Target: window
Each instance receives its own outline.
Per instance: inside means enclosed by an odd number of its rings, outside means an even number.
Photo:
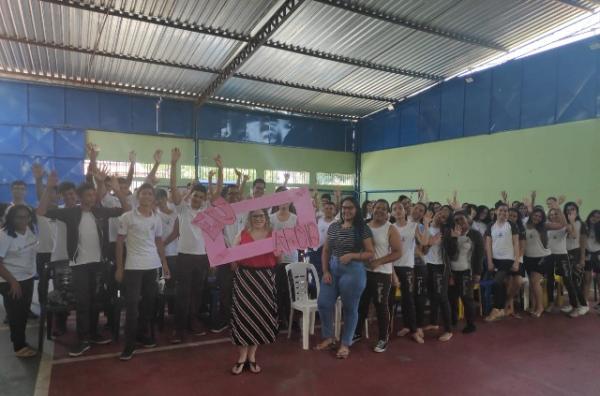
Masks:
[[[355,178],[353,174],[331,173],[325,173],[317,172],[316,176],[317,180],[317,185],[323,185],[346,186],[354,186],[354,178]]]
[[[300,171],[274,170],[265,170],[264,180],[268,183],[279,184],[283,184],[285,181],[285,175],[287,172],[290,176],[288,183],[291,184],[310,184],[310,172]]]
[[[224,183],[230,184],[237,182],[237,176],[235,172],[236,169],[244,175],[245,174],[249,175],[249,181],[256,179],[256,169],[233,168],[223,167],[223,177]],[[210,171],[216,172],[213,178],[213,182],[216,183],[216,177],[217,167],[201,166],[199,170],[199,180],[203,182],[208,182],[208,176]]]

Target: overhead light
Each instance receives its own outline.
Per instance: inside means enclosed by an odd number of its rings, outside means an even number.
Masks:
[[[595,42],[591,44],[590,44],[589,48],[592,50],[596,50],[600,49],[600,41],[596,41],[598,42]]]
[[[387,108],[389,111],[393,111],[395,109],[393,104],[391,103],[389,104],[388,104]]]
[[[474,79],[471,77],[466,77],[465,79],[466,83],[468,83],[469,84],[474,82]]]

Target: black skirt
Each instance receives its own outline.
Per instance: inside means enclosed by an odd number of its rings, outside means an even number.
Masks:
[[[241,346],[258,345],[272,343],[276,338],[278,330],[277,307],[276,299],[275,276],[273,270],[268,268],[261,269],[238,267],[234,274],[233,289],[232,317],[231,322],[233,344]]]

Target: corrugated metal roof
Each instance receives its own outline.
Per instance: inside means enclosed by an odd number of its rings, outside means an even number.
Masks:
[[[328,115],[362,116],[386,107],[390,100],[399,100],[436,83],[435,78],[452,76],[538,37],[565,23],[589,14],[589,10],[600,11],[597,1],[502,0],[361,0],[347,1],[306,0],[237,71],[252,78],[231,78],[214,94],[221,100],[230,100],[235,103],[258,103],[275,108]],[[223,69],[286,0],[0,0],[0,68],[25,76],[39,75],[63,80],[127,85],[134,88],[165,90],[188,96],[201,95],[215,78],[218,71]]]

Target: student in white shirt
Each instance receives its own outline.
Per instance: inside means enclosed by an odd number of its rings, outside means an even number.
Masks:
[[[322,252],[322,248],[326,238],[328,229],[331,224],[336,221],[335,217],[336,209],[334,202],[326,202],[321,204],[322,210],[322,216],[317,218],[317,226],[319,233],[319,246],[315,249],[309,249],[308,253],[310,262],[314,265],[320,279],[322,276],[322,264],[321,260]]]
[[[578,315],[585,315],[589,310],[586,296],[584,288],[585,253],[586,249],[588,232],[585,224],[581,219],[579,215],[579,206],[574,202],[567,202],[564,206],[564,214],[573,229],[573,233],[567,237],[567,249],[569,257],[570,269],[572,274],[575,291],[579,306],[578,311]]]
[[[178,244],[179,230],[178,215],[173,205],[168,202],[168,194],[166,190],[162,189],[156,189],[155,194],[157,210],[156,212],[161,220],[162,226],[162,238],[165,252],[165,256],[168,264],[171,276],[166,282],[167,287],[174,289],[175,285],[174,279],[176,270],[176,263],[178,252]]]
[[[201,229],[192,223],[196,216],[208,207],[207,190],[204,186],[197,184],[192,187],[190,194],[190,200],[189,204],[183,200],[177,187],[177,174],[178,162],[181,156],[180,148],[173,148],[171,154],[170,191],[178,214],[179,230],[178,253],[176,268],[176,279],[175,330],[170,342],[176,344],[183,342],[184,338],[184,332],[187,328],[191,333],[198,336],[206,334],[201,324],[196,321],[210,265],[206,252],[204,240]],[[216,156],[215,161],[218,168],[218,179],[215,197],[220,195],[222,189],[223,171],[220,156]]]
[[[10,331],[10,336],[16,356],[22,358],[33,357],[38,353],[27,344],[25,331],[33,294],[35,272],[36,272],[35,262],[38,239],[33,232],[33,212],[25,205],[17,204],[8,209],[5,219],[5,224],[0,234],[0,293],[3,297],[8,319]]]
[[[547,247],[548,241],[546,216],[544,210],[536,207],[531,213],[525,226],[526,239],[524,255],[523,259],[525,268],[529,277],[530,297],[530,306],[534,306],[531,315],[535,318],[539,318],[544,311],[543,298],[543,292],[541,284],[542,277],[546,272],[547,263],[544,262],[551,253]]]
[[[144,183],[138,188],[136,193],[139,206],[133,210],[125,213],[119,218],[120,223],[116,246],[116,267],[115,278],[117,282],[124,284],[126,311],[125,338],[125,345],[120,360],[130,360],[135,350],[136,340],[146,348],[156,347],[155,339],[149,333],[149,323],[153,315],[158,291],[158,269],[162,267],[163,276],[168,279],[170,275],[164,251],[162,222],[158,214],[153,211],[155,196],[154,189],[150,183]],[[123,263],[124,243],[127,243],[128,254],[125,263]]]
[[[392,263],[402,255],[402,246],[397,229],[388,221],[389,215],[389,203],[383,199],[379,199],[374,204],[372,220],[368,224],[372,232],[375,252],[374,258],[366,265],[367,273],[367,281],[359,305],[359,318],[353,342],[359,340],[362,336],[362,329],[372,300],[376,310],[379,334],[378,341],[373,350],[379,353],[386,351],[389,338],[389,326],[390,314],[388,305],[393,269]]]
[[[588,298],[592,282],[592,271],[597,274],[600,273],[600,210],[592,210],[589,214],[586,220],[586,224],[588,232],[586,248],[586,261],[585,268],[584,291],[584,295]],[[600,279],[600,275],[596,277],[596,282]],[[594,308],[596,309],[600,308],[600,303]]]

